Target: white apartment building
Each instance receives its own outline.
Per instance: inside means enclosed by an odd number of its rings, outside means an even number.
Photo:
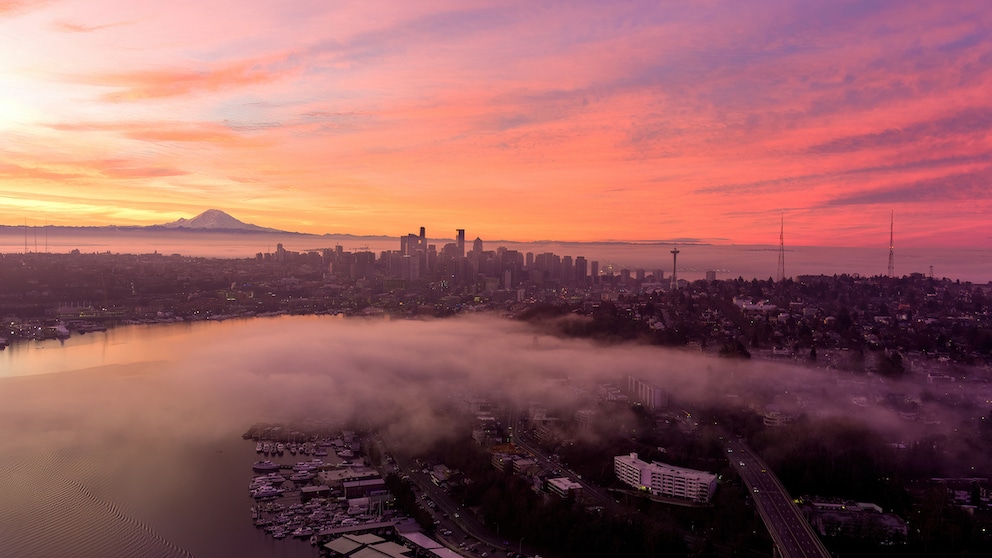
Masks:
[[[639,490],[648,490],[654,495],[668,497],[680,498],[704,503],[709,502],[715,492],[717,485],[717,475],[691,469],[676,467],[660,462],[648,463],[640,460],[636,453],[614,457],[614,468],[617,479]]]
[[[557,495],[562,498],[566,498],[569,494],[573,494],[577,497],[580,496],[583,486],[579,483],[563,477],[561,478],[552,478],[547,480],[547,487],[550,492]]]

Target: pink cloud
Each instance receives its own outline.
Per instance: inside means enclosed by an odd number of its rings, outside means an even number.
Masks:
[[[92,25],[88,25],[63,21],[57,21],[52,26],[58,31],[66,33],[89,33],[95,31],[106,29],[126,24],[126,22],[119,22],[106,24]]]
[[[55,0],[0,0],[0,16],[11,15],[18,15],[44,6],[53,2]]]
[[[136,122],[94,123],[60,123],[51,125],[52,129],[67,132],[87,133],[92,132],[111,132],[130,139],[152,142],[213,143],[248,143],[247,139],[223,124],[208,122],[190,123],[162,121],[158,122],[140,121]]]
[[[265,60],[244,60],[212,65],[206,69],[198,70],[176,69],[148,70],[137,70],[94,75],[82,78],[83,81],[96,85],[114,87],[117,91],[103,95],[101,99],[112,102],[132,102],[150,99],[176,97],[205,92],[215,92],[271,82],[280,79],[295,70],[280,67],[274,59],[270,58]]]
[[[324,222],[348,232],[401,234],[413,219],[441,229],[470,226],[485,237],[582,239],[692,237],[775,242],[775,220],[785,208],[810,224],[793,237],[810,243],[861,242],[872,212],[918,211],[912,238],[953,238],[955,209],[988,202],[978,187],[992,158],[988,129],[992,80],[992,15],[983,3],[964,1],[951,6],[887,1],[848,3],[778,0],[758,5],[721,0],[704,4],[640,2],[546,4],[489,2],[466,8],[458,2],[332,4],[306,1],[278,7],[248,0],[234,13],[214,3],[183,2],[168,11],[130,4],[112,12],[133,25],[110,27],[50,23],[25,52],[26,61],[2,75],[30,75],[46,122],[48,131],[17,129],[18,137],[39,136],[15,148],[40,161],[43,148],[94,161],[124,158],[118,167],[97,164],[89,171],[108,180],[127,175],[133,185],[187,173],[174,187],[209,196],[215,187],[218,205],[243,202],[229,192],[244,188],[268,213],[287,222],[305,212],[317,233]],[[87,21],[88,14],[53,9],[51,22]],[[127,196],[133,205],[150,204],[139,190]],[[947,203],[933,204],[944,187],[954,192]],[[115,6],[114,0],[99,0],[101,9]],[[95,100],[92,86],[107,88]],[[18,36],[36,37],[35,27]]]

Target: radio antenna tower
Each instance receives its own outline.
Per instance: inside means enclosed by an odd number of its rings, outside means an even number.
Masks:
[[[785,261],[784,238],[784,212],[781,218],[780,239],[780,244],[778,260],[777,281],[781,282],[785,280]]]
[[[671,282],[671,286],[670,290],[673,291],[678,288],[677,275],[677,255],[681,252],[677,249],[677,245],[673,245],[673,249],[671,252],[673,255],[673,270]]]
[[[890,278],[894,276],[894,249],[893,236],[894,214],[894,210],[893,208],[890,218],[890,236],[888,264],[887,274]]]

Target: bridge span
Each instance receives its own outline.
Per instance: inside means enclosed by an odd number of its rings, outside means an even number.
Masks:
[[[831,556],[778,479],[763,460],[744,443],[733,438],[725,444],[726,455],[732,467],[738,472],[752,496],[758,511],[775,544],[775,556],[783,558],[827,558]]]

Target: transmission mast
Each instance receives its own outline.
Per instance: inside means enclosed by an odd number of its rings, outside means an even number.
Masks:
[[[673,249],[670,251],[673,255],[673,270],[670,290],[674,291],[678,288],[677,275],[677,255],[681,252],[677,249],[677,245],[673,245]]]
[[[894,211],[893,209],[890,218],[890,236],[888,264],[887,274],[890,278],[894,276],[894,250],[893,235],[894,215]]]
[[[781,218],[780,239],[780,245],[778,259],[777,281],[781,282],[785,280],[785,261],[784,238],[784,213]]]

